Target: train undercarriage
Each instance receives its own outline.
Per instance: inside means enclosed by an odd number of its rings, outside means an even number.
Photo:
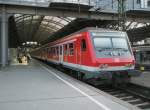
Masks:
[[[57,65],[50,62],[44,60],[38,59],[39,60],[40,60],[47,63],[47,64],[56,68],[63,72],[72,76],[77,79],[88,83],[96,86],[99,85],[118,85],[123,84],[125,85],[130,82],[131,77],[138,77],[141,73],[141,72],[137,70],[115,71],[105,71],[97,73],[98,72],[93,73],[95,72],[90,72],[84,71],[77,69],[68,67],[61,64]]]
[[[116,85],[114,86],[119,85],[125,85],[130,82],[132,76],[133,77],[138,77],[141,73],[141,72],[136,70],[120,71],[115,71],[107,72],[109,71],[101,72],[101,74],[97,74],[95,75],[96,77],[87,78],[87,75],[90,74],[95,74],[93,73],[86,73],[69,69],[71,75],[76,78],[78,79],[86,82],[96,86],[99,85]]]
[[[63,68],[67,69],[67,72],[65,73],[69,73],[69,74],[77,79],[84,81],[93,85],[102,85],[106,84],[107,85],[115,85],[126,84],[130,82],[132,76],[133,77],[137,77],[142,73],[139,71],[135,70],[119,71],[105,71],[97,73],[91,73],[84,71],[80,71],[76,69],[73,69],[65,67],[61,65],[60,67]]]

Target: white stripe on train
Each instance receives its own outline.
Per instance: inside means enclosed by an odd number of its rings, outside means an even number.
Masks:
[[[62,62],[61,64],[65,66],[79,69],[86,71],[93,72],[106,71],[115,71],[126,70],[130,70],[134,69],[134,66],[128,67],[124,66],[120,66],[110,67],[102,69],[98,67],[93,67],[87,66],[76,64],[66,62]],[[49,60],[47,61],[55,64],[59,64],[61,63],[58,61],[53,60]]]

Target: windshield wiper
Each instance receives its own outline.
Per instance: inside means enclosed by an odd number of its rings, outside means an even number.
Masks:
[[[99,51],[99,52],[108,50],[112,50],[112,48],[98,48],[95,50]]]
[[[115,48],[113,49],[119,50],[128,51],[128,49],[124,48]]]

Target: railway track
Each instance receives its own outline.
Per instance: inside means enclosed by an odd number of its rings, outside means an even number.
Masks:
[[[138,85],[136,85],[132,83],[130,83],[126,85],[113,86],[109,85],[93,85],[92,83],[86,82],[84,83],[87,83],[105,92],[106,93],[107,93],[117,98],[119,98],[119,99],[131,104],[134,106],[135,106],[143,110],[150,110],[150,88],[148,88]],[[72,74],[69,74],[73,77],[79,79],[75,76],[72,76]],[[66,73],[68,73],[67,71]]]
[[[146,88],[142,86],[137,85],[130,83],[125,86],[118,86],[102,85],[93,85],[92,83],[84,82],[87,83],[107,93],[115,97],[120,99],[133,105],[134,106],[138,107],[143,110],[150,110],[150,88]],[[65,70],[61,68],[57,68],[51,65],[53,67],[64,73],[73,77],[77,79],[79,79],[75,76],[74,75],[72,71],[71,74],[69,70]]]
[[[125,87],[120,86],[116,87],[103,85],[99,86],[96,87],[103,91],[113,96],[129,103],[135,106],[140,108],[141,109],[146,110],[150,110],[150,92],[148,88],[142,89],[144,88],[144,87],[136,85],[129,83],[131,84],[129,84]],[[143,89],[143,92],[142,90]]]
[[[137,85],[130,83],[126,85],[120,86],[103,85],[93,85],[92,83],[86,82],[84,83],[87,83],[109,94],[126,102],[132,104],[132,105],[137,107],[143,110],[150,110],[150,88],[142,87],[144,86]],[[67,74],[75,78],[76,78],[78,77],[71,75],[73,74]],[[66,73],[68,73],[67,71]]]

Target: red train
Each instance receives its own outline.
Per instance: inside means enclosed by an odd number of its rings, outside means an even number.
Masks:
[[[86,28],[77,32],[53,42],[51,42],[33,51],[31,54],[33,57],[58,65],[77,71],[78,74],[81,78],[86,79],[97,79],[110,80],[115,78],[116,79],[128,79],[132,76],[137,76],[140,74],[134,70],[135,62],[135,61],[127,35],[125,32],[108,30],[109,29],[93,28]]]

